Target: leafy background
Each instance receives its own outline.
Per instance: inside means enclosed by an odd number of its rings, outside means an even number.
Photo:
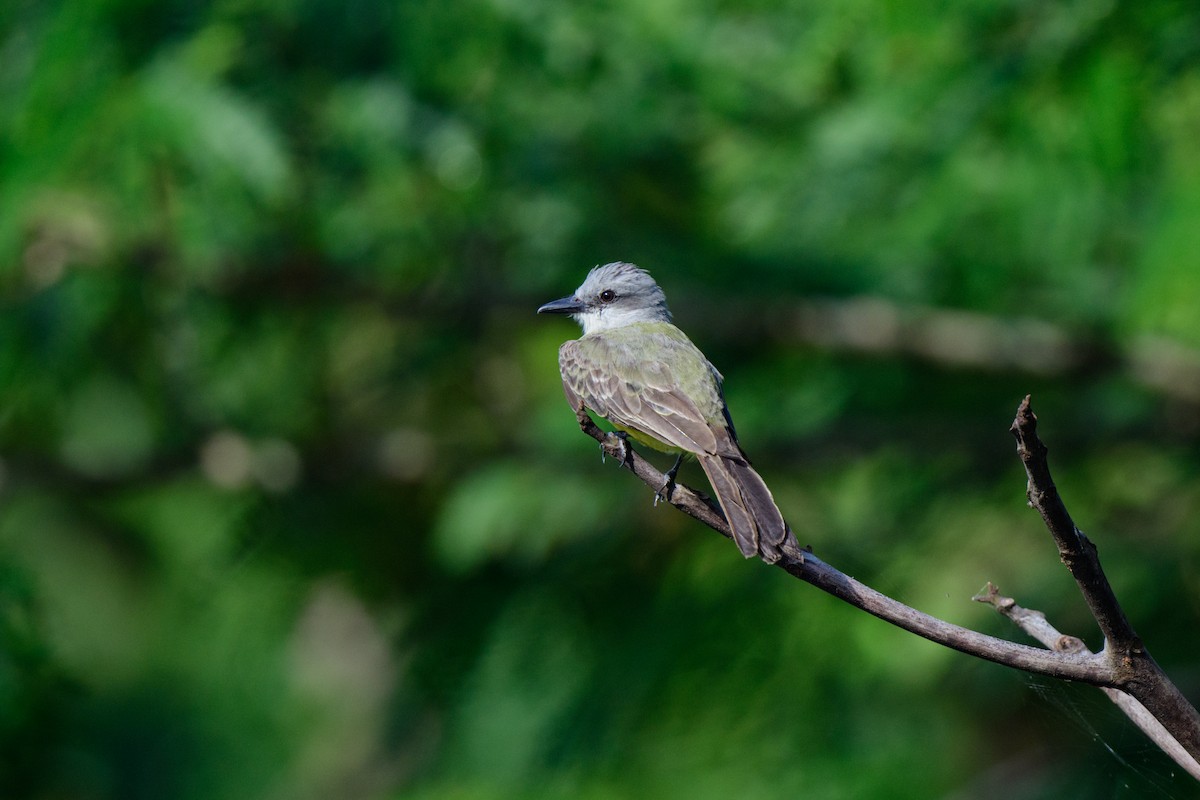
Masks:
[[[575,328],[532,315],[538,303],[570,292],[593,263],[630,259],[654,270],[684,327],[722,370],[743,441],[803,539],[841,568],[922,609],[1001,636],[1020,635],[969,597],[989,580],[1098,647],[1087,613],[1024,495],[1007,427],[1020,397],[1032,391],[1062,488],[1154,654],[1191,697],[1200,697],[1195,640],[1200,579],[1200,7],[1169,0],[963,3],[464,0],[216,0],[7,0],[0,28],[0,795],[17,798],[1005,798],[1194,796],[1195,789],[1097,696],[962,657],[896,631],[758,563],[652,497],[579,434],[558,389],[554,350]]]

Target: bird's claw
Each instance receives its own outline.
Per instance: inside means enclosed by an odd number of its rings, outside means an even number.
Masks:
[[[675,479],[683,459],[683,455],[681,453],[677,458],[673,466],[667,471],[665,480],[663,484],[656,492],[654,498],[654,506],[656,507],[660,500],[669,503],[676,484]]]

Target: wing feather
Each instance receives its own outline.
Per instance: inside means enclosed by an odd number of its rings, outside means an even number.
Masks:
[[[624,329],[619,333],[594,334],[564,344],[560,350],[560,366],[567,399],[574,405],[581,403],[598,415],[619,426],[648,435],[672,447],[692,452],[726,455],[741,453],[728,424],[718,374],[690,341],[675,329],[665,332],[641,329],[630,331]]]

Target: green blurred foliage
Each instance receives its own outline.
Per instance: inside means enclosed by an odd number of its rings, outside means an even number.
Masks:
[[[1025,498],[1006,428],[1019,397],[1033,390],[1062,488],[1146,641],[1187,693],[1200,696],[1194,641],[1200,571],[1199,409],[1111,364],[1053,375],[824,350],[792,338],[778,315],[807,296],[852,297],[1049,321],[1082,340],[1200,347],[1200,8],[1174,2],[777,3],[279,0],[10,0],[0,15],[0,796],[38,798],[671,798],[1180,797],[1194,790],[1102,700],[980,663],[905,635],[754,562],[652,497],[580,436],[559,392],[554,350],[574,329],[531,311],[574,288],[592,263],[627,258],[654,270],[679,320],[722,369],[740,434],[802,538],[845,570],[925,610],[997,635],[1020,636],[969,597],[989,579],[1098,647],[1086,612]]]

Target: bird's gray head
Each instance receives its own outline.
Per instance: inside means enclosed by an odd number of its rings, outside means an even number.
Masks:
[[[629,263],[617,262],[595,267],[573,295],[545,304],[538,309],[538,313],[558,313],[571,315],[581,326],[585,335],[638,322],[670,322],[672,318],[667,306],[664,293],[647,271]]]

